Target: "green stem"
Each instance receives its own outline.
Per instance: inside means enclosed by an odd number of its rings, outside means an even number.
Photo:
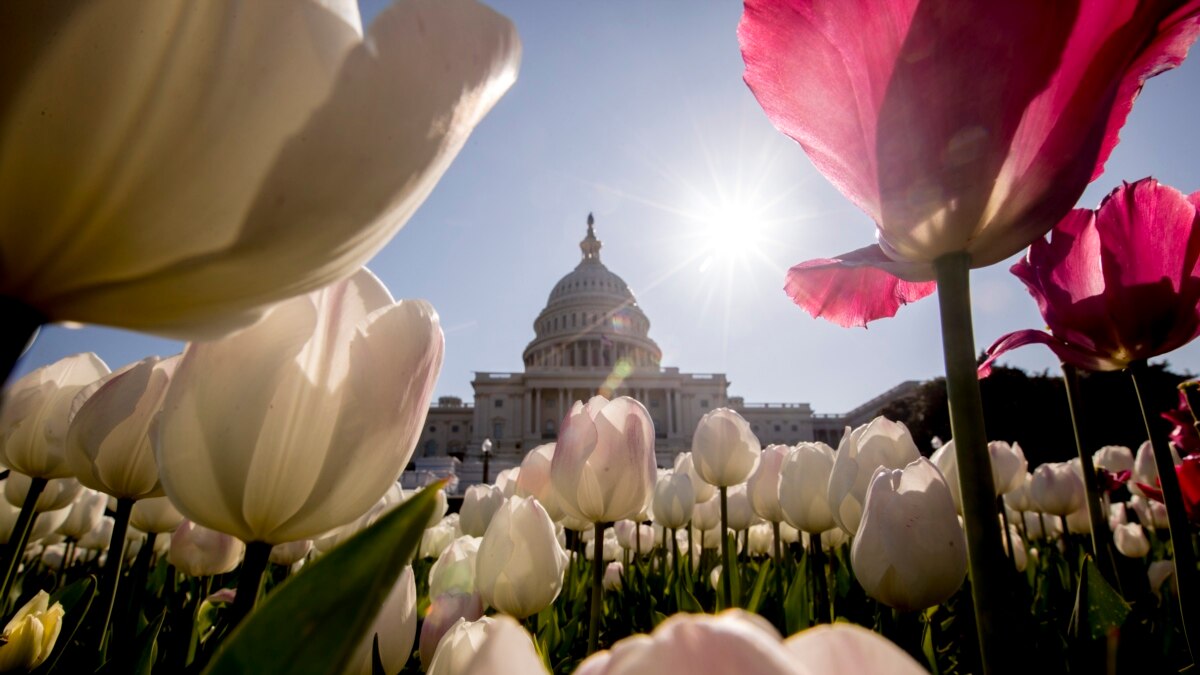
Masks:
[[[977,374],[970,300],[970,256],[963,251],[944,255],[935,261],[951,426],[955,447],[968,552],[968,561],[976,622],[984,672],[1005,672],[1012,641],[1009,622],[1003,618],[1006,576],[995,498],[996,494],[987,446],[981,395]]]
[[[232,609],[231,628],[237,626],[253,609],[257,602],[263,576],[266,570],[272,545],[265,542],[248,542],[246,546],[244,558]]]
[[[48,483],[48,479],[35,477],[31,479],[30,485],[24,502],[5,549],[5,559],[3,583],[0,587],[0,611],[5,610],[9,597],[9,593],[16,578],[19,565],[22,558],[34,523],[38,515],[35,506],[41,494]]]
[[[0,387],[8,379],[18,360],[37,333],[38,329],[47,320],[42,314],[20,301],[9,297],[0,296],[0,315],[3,319],[4,330],[0,330]]]
[[[1159,477],[1163,500],[1166,508],[1173,553],[1181,619],[1187,641],[1194,660],[1196,647],[1200,645],[1200,635],[1196,634],[1197,622],[1188,620],[1189,615],[1186,608],[1190,606],[1195,611],[1200,607],[1200,603],[1195,596],[1197,592],[1196,559],[1191,540],[1190,527],[1173,459],[1168,448],[1159,443],[1154,442],[1146,409],[1139,385],[1138,374],[1146,368],[1144,361],[1132,364],[1128,370],[1140,408],[1148,441],[1151,447]]]
[[[820,533],[810,534],[809,539],[808,561],[809,573],[813,583],[814,617],[816,623],[830,623],[830,617],[827,586],[825,577],[826,569]]]
[[[101,664],[104,662],[108,646],[108,627],[111,620],[124,559],[125,546],[130,514],[135,500],[119,497],[105,564],[102,575],[98,607],[103,608],[102,622],[99,624],[98,649]]]
[[[597,649],[600,618],[603,610],[602,603],[602,585],[604,566],[603,551],[604,531],[609,523],[595,523],[594,528],[592,581],[587,655],[593,654]],[[636,538],[640,541],[640,536]]]
[[[733,596],[732,575],[734,571],[734,564],[728,548],[727,490],[727,486],[720,486],[719,490],[721,521],[721,536],[720,547],[723,568],[721,575],[722,579],[723,607],[727,609],[733,607]]]
[[[1098,566],[1104,578],[1115,588],[1121,589],[1112,552],[1112,540],[1106,517],[1102,510],[1102,499],[1092,454],[1086,451],[1079,422],[1082,417],[1077,368],[1064,362],[1061,366],[1063,374],[1072,429],[1083,475],[1091,533],[1092,549]]]
[[[122,604],[121,613],[114,623],[114,635],[118,629],[122,631],[122,639],[131,639],[136,636],[137,631],[138,617],[140,612],[150,565],[153,556],[157,533],[149,532],[134,562],[130,575],[130,582],[124,593],[125,600]]]

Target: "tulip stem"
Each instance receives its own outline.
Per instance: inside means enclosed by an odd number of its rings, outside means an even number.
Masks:
[[[829,611],[828,593],[826,589],[825,576],[826,569],[820,534],[809,534],[808,566],[813,588],[814,617],[815,623],[829,623],[831,619]]]
[[[592,584],[590,607],[590,614],[587,655],[592,655],[597,649],[600,617],[602,613],[602,590],[603,572],[605,567],[603,554],[604,530],[610,524],[601,522],[594,525],[593,553]],[[635,538],[640,541],[640,535]]]
[[[5,562],[3,584],[0,588],[0,610],[7,616],[7,605],[10,591],[17,575],[17,571],[35,521],[38,515],[35,506],[41,494],[48,483],[48,479],[34,477],[31,481],[24,503],[11,533],[5,552],[7,558]]]
[[[148,532],[135,560],[130,575],[130,581],[128,589],[124,595],[125,599],[121,606],[121,612],[114,626],[114,635],[120,635],[122,640],[131,639],[137,635],[137,619],[140,612],[150,565],[158,533]],[[118,630],[124,631],[118,634]]]
[[[720,549],[722,558],[722,579],[723,609],[730,609],[733,605],[733,595],[732,576],[735,564],[730,554],[728,541],[727,486],[719,486],[721,525],[721,545]]]
[[[1187,607],[1192,607],[1194,612],[1199,605],[1196,596],[1196,559],[1191,540],[1190,528],[1173,459],[1168,448],[1159,443],[1154,442],[1149,420],[1138,382],[1138,374],[1144,371],[1145,362],[1134,362],[1128,369],[1158,473],[1163,501],[1167,511],[1169,530],[1174,557],[1175,573],[1180,609],[1180,617],[1189,648],[1195,662],[1195,650],[1200,644],[1200,635],[1195,634],[1197,622],[1188,620]]]
[[[1061,365],[1064,381],[1070,419],[1077,451],[1080,458],[1090,524],[1092,549],[1101,574],[1110,585],[1117,589],[1121,589],[1111,548],[1112,540],[1105,516],[1102,512],[1102,498],[1092,455],[1085,450],[1079,420],[1082,415],[1080,407],[1080,394],[1077,368],[1064,362]]]
[[[127,498],[118,498],[113,527],[103,571],[98,605],[104,613],[99,624],[99,641],[98,648],[100,664],[104,662],[109,644],[108,635],[108,627],[111,620],[124,559],[126,539],[130,515],[135,501]]]
[[[232,609],[231,628],[236,627],[253,609],[257,602],[262,580],[268,564],[272,545],[265,542],[248,542],[246,546],[245,553]]]
[[[0,295],[0,317],[3,317],[4,330],[0,332],[0,385],[7,380],[20,357],[46,319],[42,314],[20,301]]]
[[[935,261],[951,426],[957,459],[973,601],[981,656],[984,672],[1007,672],[1008,655],[1012,644],[1010,622],[1003,618],[1007,562],[1003,558],[995,498],[996,494],[987,444],[981,394],[978,380],[970,301],[970,255],[964,251],[943,255]]]

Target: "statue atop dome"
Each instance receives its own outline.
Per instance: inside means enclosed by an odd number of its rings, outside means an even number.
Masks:
[[[583,261],[594,261],[599,262],[599,253],[602,246],[602,242],[596,238],[594,228],[594,218],[592,213],[589,213],[587,220],[587,233],[584,239],[579,243],[583,254]]]

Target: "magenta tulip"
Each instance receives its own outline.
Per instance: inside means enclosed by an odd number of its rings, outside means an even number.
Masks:
[[[972,267],[988,266],[1015,254],[1066,216],[1088,183],[1099,176],[1144,80],[1181,63],[1200,29],[1200,2],[1135,0],[1062,3],[1028,0],[1009,2],[964,2],[960,0],[894,0],[882,3],[809,0],[748,0],[739,30],[746,81],[776,127],[800,143],[818,170],[877,223],[879,243],[835,258],[804,262],[790,269],[785,290],[805,311],[847,327],[893,315],[900,306],[933,293],[934,261],[947,254],[966,252]]]
[[[1050,332],[1029,329],[1007,334],[991,347],[979,374],[986,375],[993,361],[1007,351],[1032,343],[1046,344],[1065,362],[1086,370],[1121,370],[1132,364],[1179,348],[1200,335],[1200,192],[1189,196],[1149,178],[1117,188],[1104,199],[1098,210],[1075,209],[1052,230],[1050,238],[1035,240],[1026,257],[1011,268],[1036,300]]]

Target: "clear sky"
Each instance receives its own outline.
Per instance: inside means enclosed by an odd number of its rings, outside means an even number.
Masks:
[[[521,352],[533,336],[532,324],[555,282],[577,264],[587,214],[594,211],[605,264],[628,282],[651,321],[650,334],[663,349],[663,364],[689,372],[725,372],[732,382],[730,392],[752,402],[810,402],[818,412],[843,412],[903,380],[934,378],[942,369],[936,297],[902,308],[896,318],[872,323],[870,329],[841,329],[794,308],[782,291],[785,269],[799,261],[841,253],[873,242],[874,225],[815,171],[798,145],[774,130],[741,80],[742,64],[736,37],[740,2],[684,0],[575,2],[490,1],[515,23],[525,46],[517,84],[482,123],[429,199],[390,244],[369,265],[399,297],[424,297],[439,309],[448,345],[437,394],[470,397],[472,371],[521,371]],[[1150,81],[1136,105],[1106,172],[1085,194],[1080,205],[1091,207],[1120,182],[1151,175],[1188,193],[1200,189],[1200,138],[1191,122],[1200,108],[1200,64],[1194,61]],[[972,274],[977,349],[1012,330],[1043,325],[1023,286],[1007,272],[1011,261]],[[113,368],[151,353],[169,354],[181,347],[176,343],[105,329],[70,330],[47,328],[21,365],[21,372],[77,351],[96,350]],[[1031,345],[1001,362],[1033,370],[1058,368],[1048,349]],[[1200,346],[1194,344],[1167,356],[1174,366],[1200,373]],[[730,222],[750,245],[722,239],[720,224]],[[374,16],[385,1],[361,0],[365,19]]]

